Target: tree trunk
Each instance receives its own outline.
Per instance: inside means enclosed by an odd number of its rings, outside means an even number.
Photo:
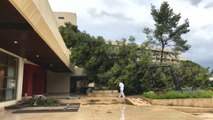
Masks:
[[[160,61],[162,64],[163,60],[164,50],[164,45],[163,40],[160,41],[162,42],[161,51]]]

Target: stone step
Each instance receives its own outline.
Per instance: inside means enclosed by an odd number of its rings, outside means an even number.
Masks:
[[[127,98],[127,102],[130,104],[138,106],[151,106],[151,104],[145,100],[140,98]]]
[[[92,90],[92,92],[87,94],[89,95],[87,96],[92,97],[117,97],[118,95],[118,90]]]
[[[91,97],[117,97],[118,95],[118,93],[89,93],[88,96]]]
[[[63,103],[77,103],[75,102],[80,103],[83,105],[94,105],[96,104],[101,105],[116,104],[124,104],[126,103],[126,99],[125,98],[111,97],[84,97],[86,98],[82,98],[77,100],[62,100]]]
[[[100,93],[105,94],[109,94],[112,93],[110,94],[117,93],[118,93],[118,90],[92,90],[92,93],[96,94],[100,94]]]
[[[112,97],[102,97],[96,98],[98,97],[94,97],[90,98],[86,98],[88,99],[84,100],[84,104],[90,104],[88,105],[93,104],[125,104],[126,102],[126,100],[122,98]]]

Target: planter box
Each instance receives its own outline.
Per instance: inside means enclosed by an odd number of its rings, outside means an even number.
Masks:
[[[213,106],[213,98],[192,98],[188,99],[147,99],[147,101],[150,101],[148,102],[154,105],[158,105],[171,106],[181,106],[196,107],[201,107],[212,108]]]

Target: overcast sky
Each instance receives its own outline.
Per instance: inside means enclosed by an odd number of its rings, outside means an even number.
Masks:
[[[135,37],[137,43],[141,44],[146,38],[142,31],[144,27],[148,27],[153,28],[154,22],[150,14],[151,10],[151,4],[155,5],[158,9],[161,4],[164,0],[49,0],[51,6],[53,11],[68,12],[73,12],[77,14],[77,23],[80,30],[83,31],[83,30],[90,34],[94,36],[102,36],[106,39],[113,40],[119,40],[122,38],[127,38],[131,35]],[[180,22],[182,23],[188,17],[190,24],[190,32],[185,35],[184,38],[187,39],[189,44],[192,45],[191,49],[185,53],[180,56],[189,59],[200,64],[205,67],[209,67],[213,68],[213,0],[167,0],[167,1],[173,9],[175,13],[181,13],[182,18]]]

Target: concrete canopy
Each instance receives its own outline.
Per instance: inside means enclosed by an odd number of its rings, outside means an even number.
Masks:
[[[74,72],[74,65],[70,62],[69,58],[70,54],[69,50],[67,49],[59,32],[56,23],[54,16],[47,0],[1,0],[0,7],[0,48],[8,51],[18,55],[42,67],[55,72]]]

